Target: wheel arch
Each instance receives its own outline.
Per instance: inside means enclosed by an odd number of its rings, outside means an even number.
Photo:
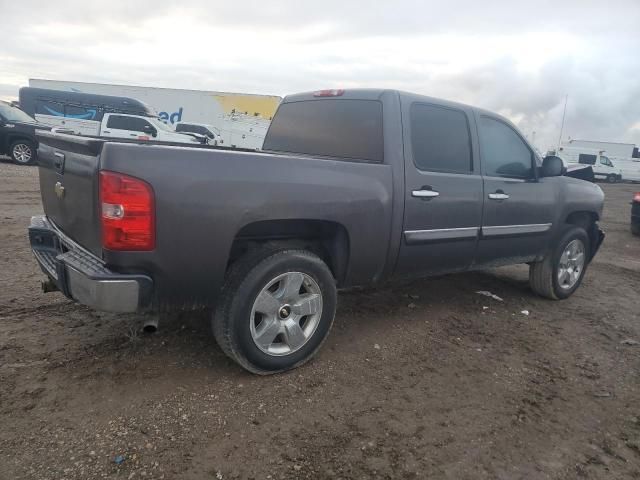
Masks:
[[[320,257],[328,266],[336,280],[338,286],[342,285],[347,277],[350,254],[350,243],[349,234],[345,226],[337,222],[325,220],[299,218],[297,219],[274,219],[257,221],[246,224],[235,234],[228,257],[227,269],[239,258],[250,251],[268,245],[274,249],[285,248],[302,248],[311,251]]]
[[[590,244],[589,261],[593,258],[597,249],[599,230],[596,223],[600,220],[599,216],[596,212],[585,210],[581,210],[579,211],[575,211],[570,213],[566,216],[564,224],[569,225],[574,225],[584,229],[589,237]]]
[[[16,133],[12,133],[7,136],[7,147],[8,149],[17,141],[23,140],[33,144],[37,148],[38,144],[36,140],[27,135],[21,133],[17,131]]]
[[[564,224],[570,224],[580,226],[587,230],[589,226],[593,223],[598,221],[599,217],[597,213],[592,211],[584,210],[579,211],[574,211],[569,213],[565,218]]]

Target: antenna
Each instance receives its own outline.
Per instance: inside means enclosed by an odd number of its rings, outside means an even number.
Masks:
[[[568,93],[565,97],[565,101],[561,125],[560,134],[558,142],[558,148],[560,148],[563,131],[565,121],[566,109],[568,101]]]

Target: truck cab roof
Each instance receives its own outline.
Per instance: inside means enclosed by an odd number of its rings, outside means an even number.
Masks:
[[[515,125],[507,118],[494,112],[478,107],[462,103],[396,89],[368,88],[355,88],[351,89],[333,89],[312,91],[288,95],[284,97],[282,103],[290,103],[303,101],[329,99],[374,100],[381,100],[385,94],[394,94],[408,103],[416,102],[425,103],[466,110],[473,110],[478,114],[500,119],[515,127]]]

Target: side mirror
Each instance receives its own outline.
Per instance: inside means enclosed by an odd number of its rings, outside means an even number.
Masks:
[[[144,133],[151,135],[152,137],[156,137],[157,135],[157,130],[153,127],[150,125],[145,125],[143,128]]]
[[[548,177],[561,176],[566,173],[566,169],[562,160],[562,159],[556,156],[546,156],[543,161],[541,171],[541,177]]]

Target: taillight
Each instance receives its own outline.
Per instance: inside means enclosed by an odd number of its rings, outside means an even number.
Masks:
[[[342,89],[326,89],[328,90],[323,90],[317,91],[314,93],[314,97],[333,97],[342,96],[346,90]]]
[[[147,251],[155,249],[155,223],[154,194],[151,186],[142,180],[122,174],[103,170],[100,174],[100,193],[102,236],[102,244],[105,249],[122,251],[126,250]]]
[[[636,192],[633,198],[634,203],[635,202],[639,202],[640,204],[640,192]]]

